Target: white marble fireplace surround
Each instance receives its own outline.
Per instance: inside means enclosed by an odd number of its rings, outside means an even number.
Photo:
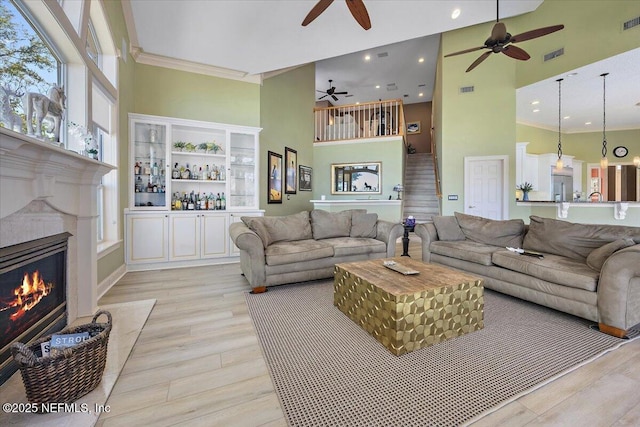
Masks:
[[[68,323],[73,322],[77,317],[93,315],[97,308],[97,253],[96,249],[97,219],[97,187],[102,176],[112,170],[113,166],[93,160],[56,146],[0,127],[0,248],[64,232],[71,232],[67,255],[67,293]]]

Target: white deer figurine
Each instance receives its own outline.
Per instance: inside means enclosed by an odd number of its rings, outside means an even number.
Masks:
[[[24,94],[20,94],[6,86],[0,85],[0,123],[2,123],[4,127],[18,132],[22,132],[22,126],[23,120],[13,109],[11,103],[11,98],[19,98]]]
[[[33,92],[27,92],[23,98],[23,108],[26,115],[27,133],[34,136],[33,120],[35,114],[35,136],[42,139],[42,122],[45,117],[52,117],[54,121],[54,126],[53,130],[54,136],[54,142],[60,142],[60,127],[61,121],[64,115],[66,97],[64,93],[64,86],[53,86],[49,91],[48,96]]]

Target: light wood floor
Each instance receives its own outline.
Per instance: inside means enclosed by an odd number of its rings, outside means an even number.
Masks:
[[[271,382],[245,302],[245,295],[250,289],[237,264],[230,265],[128,273],[98,302],[106,304],[156,298],[157,302],[108,400],[111,412],[102,414],[96,426],[283,426],[287,425]],[[509,404],[477,422],[473,426],[640,426],[640,340],[636,340]],[[409,253],[415,258],[420,259],[419,239],[412,235]],[[397,254],[402,252],[399,244]]]

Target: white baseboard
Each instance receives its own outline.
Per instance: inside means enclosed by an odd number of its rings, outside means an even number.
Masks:
[[[97,292],[98,300],[119,280],[125,275],[127,271],[125,263],[113,272],[99,284],[98,283]]]

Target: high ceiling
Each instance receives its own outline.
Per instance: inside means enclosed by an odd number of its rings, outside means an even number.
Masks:
[[[147,57],[185,61],[229,72],[236,77],[256,80],[257,76],[312,62],[316,62],[316,89],[326,91],[329,87],[328,79],[332,79],[337,91],[348,91],[351,96],[330,102],[336,105],[384,99],[401,98],[406,103],[429,101],[432,97],[440,33],[496,19],[496,1],[490,0],[364,0],[373,25],[369,31],[363,30],[352,17],[344,1],[337,0],[306,28],[300,24],[317,0],[124,0],[125,12],[131,11],[128,21],[133,45],[141,49]],[[637,76],[629,75],[640,68],[640,61],[636,52],[621,65],[608,64],[588,70],[578,70],[578,75],[563,82],[563,113],[572,117],[563,121],[563,132],[595,131],[602,128],[602,88],[599,74],[607,71],[611,73],[607,80],[607,129],[640,128],[638,116],[640,97]],[[518,90],[518,121],[549,129],[557,129],[557,77]],[[499,17],[504,18],[534,11],[543,0],[501,0]],[[533,113],[530,103],[534,98],[540,101],[540,112]],[[452,11],[460,8],[460,17],[452,19]],[[386,86],[394,82],[398,90],[388,91]],[[624,106],[628,107],[624,113],[615,106]],[[367,53],[372,58],[368,61],[363,60]],[[583,124],[591,120],[590,129]],[[627,106],[633,101],[634,109]]]
[[[640,49],[635,49],[536,83],[517,90],[517,114],[518,122],[557,131],[558,127],[558,113],[559,91],[557,79],[561,78],[562,114],[561,129],[563,133],[570,133],[602,131],[603,119],[603,73],[609,73],[606,77],[606,130],[640,129]]]

